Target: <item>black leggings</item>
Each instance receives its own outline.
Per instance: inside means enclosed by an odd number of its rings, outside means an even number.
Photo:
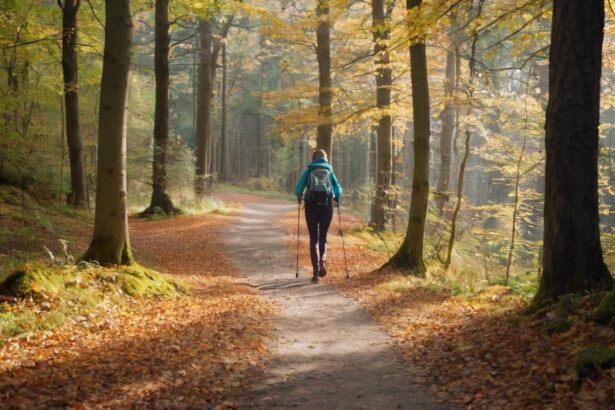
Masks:
[[[318,272],[319,266],[319,261],[326,261],[327,245],[327,233],[333,217],[333,207],[332,200],[327,206],[315,205],[306,200],[305,205],[305,216],[310,238],[310,253],[312,265],[315,272]]]

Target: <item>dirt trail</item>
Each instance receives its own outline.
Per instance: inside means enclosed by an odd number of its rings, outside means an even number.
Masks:
[[[285,409],[290,407],[304,409],[436,409],[447,407],[435,405],[423,388],[413,385],[411,374],[391,349],[391,340],[357,304],[325,284],[310,284],[311,274],[303,273],[295,280],[295,261],[288,251],[284,229],[279,222],[281,216],[295,208],[293,204],[241,196],[244,207],[238,220],[226,233],[226,240],[230,255],[250,284],[258,288],[282,309],[270,344],[274,358],[255,390],[244,398],[243,407],[248,408]]]

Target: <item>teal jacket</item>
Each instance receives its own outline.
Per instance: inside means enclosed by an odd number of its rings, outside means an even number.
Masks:
[[[314,169],[322,168],[326,169],[330,171],[330,176],[333,194],[335,199],[339,199],[341,196],[343,191],[332,168],[325,158],[321,158],[313,161],[309,164],[299,180],[295,188],[295,196],[300,200],[304,194],[304,191],[307,185],[309,172]],[[308,200],[307,190],[305,193],[304,200]]]

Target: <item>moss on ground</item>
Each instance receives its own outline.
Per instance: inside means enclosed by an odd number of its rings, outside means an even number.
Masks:
[[[563,319],[569,316],[574,310],[578,305],[579,299],[579,295],[573,294],[567,294],[561,296],[556,304],[555,309],[555,314],[558,319]]]
[[[593,317],[596,322],[602,325],[607,325],[611,323],[615,322],[615,290],[608,293],[601,299],[600,303],[595,310]]]
[[[70,320],[81,320],[89,315],[96,315],[99,309],[112,309],[123,304],[127,297],[175,297],[178,293],[186,290],[185,286],[180,282],[167,276],[135,264],[130,266],[112,267],[102,267],[93,264],[81,263],[79,265],[51,266],[40,263],[20,265],[0,286],[0,294],[15,296],[19,300],[12,304],[0,304],[0,347],[8,338],[27,332],[53,329]]]
[[[170,296],[175,295],[177,291],[185,288],[179,282],[152,270],[136,265],[121,267],[118,270],[118,283],[124,292],[131,296]]]
[[[580,351],[575,368],[579,380],[581,383],[584,379],[596,376],[599,371],[610,368],[615,366],[615,350],[601,347],[595,347]]]
[[[572,326],[572,322],[565,318],[559,318],[552,321],[547,322],[543,329],[544,333],[550,336],[554,334],[567,332]]]
[[[105,268],[91,264],[83,263],[78,266],[71,265],[59,267],[49,266],[39,263],[23,264],[6,278],[0,285],[0,293],[20,298],[29,297],[54,297],[71,287],[77,286],[83,289],[90,287],[101,288],[101,283],[106,285],[103,289],[118,289],[131,296],[139,297],[154,296],[174,296],[182,286],[179,282],[167,276],[135,264],[128,266],[109,267]]]
[[[3,281],[0,285],[0,293],[7,295],[18,297],[22,297],[35,296],[41,294],[45,294],[49,296],[57,296],[64,288],[65,274],[58,269],[53,269],[37,263],[32,264],[22,264]]]

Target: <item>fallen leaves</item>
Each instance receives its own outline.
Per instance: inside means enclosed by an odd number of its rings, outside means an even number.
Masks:
[[[268,319],[272,312],[272,307],[247,286],[233,278],[234,268],[222,252],[219,233],[229,219],[209,215],[205,217],[183,217],[153,222],[132,221],[132,238],[138,259],[153,262],[156,268],[168,273],[178,274],[191,285],[190,293],[173,298],[126,299],[126,303],[114,310],[96,311],[95,315],[75,317],[73,323],[51,332],[35,332],[27,337],[11,339],[0,351],[0,400],[2,406],[25,409],[59,407],[84,408],[186,408],[235,407],[234,398],[251,382],[251,377],[263,364],[267,353],[262,342],[270,332]]]
[[[534,316],[528,317],[518,316],[525,304],[503,287],[494,287],[473,298],[455,297],[448,291],[431,287],[422,280],[399,274],[391,269],[377,270],[387,259],[387,252],[375,252],[346,237],[346,253],[352,280],[345,280],[341,240],[335,233],[337,226],[329,234],[328,275],[325,281],[343,290],[349,296],[358,299],[395,340],[396,346],[415,374],[413,381],[430,387],[434,397],[443,402],[453,402],[470,409],[518,408],[523,409],[588,409],[611,408],[615,405],[615,372],[605,371],[595,380],[586,380],[577,392],[574,366],[579,352],[588,346],[615,347],[615,328],[596,326],[591,317],[597,301],[585,297],[569,316],[572,326],[566,332],[547,335],[544,331],[545,319]],[[294,254],[296,243],[296,214],[287,214],[284,220],[290,235],[289,247]],[[301,263],[304,271],[310,272],[308,248],[305,228],[302,223]],[[346,217],[343,222],[345,228],[356,228],[362,225],[356,218]]]

